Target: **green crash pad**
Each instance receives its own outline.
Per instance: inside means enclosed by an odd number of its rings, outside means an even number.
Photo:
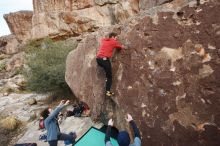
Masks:
[[[91,127],[80,139],[76,142],[74,146],[105,146],[105,142],[104,141],[105,137],[105,133],[104,133],[93,127]],[[114,146],[118,146],[118,145],[117,141],[113,138],[110,138],[111,142],[113,145]]]

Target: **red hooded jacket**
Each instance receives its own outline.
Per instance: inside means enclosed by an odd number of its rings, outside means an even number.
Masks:
[[[112,38],[105,38],[101,40],[101,44],[99,50],[97,54],[97,57],[102,58],[106,57],[111,58],[112,56],[113,50],[116,49],[122,49],[122,45],[116,40]]]

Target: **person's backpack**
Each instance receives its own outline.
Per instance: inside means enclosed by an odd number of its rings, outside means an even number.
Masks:
[[[41,118],[39,121],[39,129],[45,129],[44,122],[43,118],[42,120]]]

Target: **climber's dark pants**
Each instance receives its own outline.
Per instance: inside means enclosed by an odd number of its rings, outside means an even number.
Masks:
[[[110,91],[112,83],[112,72],[111,63],[109,59],[110,58],[96,58],[98,65],[102,67],[104,70],[106,74],[106,80],[107,78],[106,85],[106,91]]]
[[[76,140],[72,137],[74,136],[70,134],[66,134],[62,133],[58,136],[58,139],[56,140],[48,141],[49,145],[52,146],[58,146],[58,140],[64,141],[67,140],[72,143],[76,142],[74,141]]]

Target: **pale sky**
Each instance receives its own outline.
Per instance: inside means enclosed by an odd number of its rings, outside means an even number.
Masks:
[[[33,0],[0,0],[0,36],[11,34],[6,22],[4,18],[3,17],[4,14],[7,14],[11,12],[14,12],[22,10],[33,10],[32,1]]]

